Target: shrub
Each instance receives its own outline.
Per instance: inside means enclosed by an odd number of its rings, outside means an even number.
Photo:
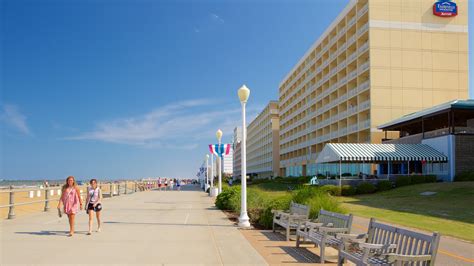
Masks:
[[[302,176],[297,178],[297,183],[302,184],[309,183],[312,177],[310,176]]]
[[[410,176],[411,180],[411,184],[419,184],[426,183],[426,176],[422,175],[414,175]]]
[[[323,209],[329,211],[340,212],[344,211],[341,206],[339,202],[335,198],[330,195],[326,191],[321,188],[306,186],[294,192],[293,195],[292,200],[297,203],[304,204],[310,206],[310,218],[316,218],[320,210]]]
[[[377,190],[380,191],[385,191],[389,190],[393,188],[393,183],[391,181],[385,180],[381,180],[383,181],[379,181],[377,185]]]
[[[371,183],[367,182],[361,182],[357,187],[357,193],[360,194],[370,194],[376,192],[376,190],[377,190],[375,185]]]
[[[455,182],[472,181],[474,181],[474,171],[466,171],[456,175],[454,181],[455,179]]]
[[[345,186],[342,186],[341,194],[344,196],[351,196],[356,194],[357,192],[356,188],[352,187],[354,186],[347,185],[343,185]]]
[[[338,186],[332,185],[325,185],[321,187],[321,190],[324,191],[333,196],[340,196],[341,194],[341,190]]]
[[[260,215],[258,222],[259,225],[265,228],[270,228],[272,227],[273,219],[273,215],[272,210],[285,210],[289,209],[290,204],[291,200],[291,196],[289,193],[289,195],[282,197],[279,198],[275,200],[268,201],[268,202]]]
[[[435,175],[426,175],[425,178],[425,183],[436,183],[437,181],[437,176]]]
[[[395,183],[396,187],[406,186],[411,184],[411,177],[409,176],[397,176],[395,180]]]
[[[233,187],[228,187],[224,188],[222,192],[217,196],[215,203],[216,207],[222,210],[232,210],[231,199],[235,197],[240,195],[240,186],[231,186]]]
[[[327,177],[325,175],[319,174],[317,176],[318,179],[327,179]]]

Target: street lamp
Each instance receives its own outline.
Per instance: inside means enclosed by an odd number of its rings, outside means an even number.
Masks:
[[[245,107],[250,94],[250,90],[244,85],[238,90],[238,95],[241,103],[242,109],[242,130],[241,153],[241,211],[238,226],[246,228],[250,227],[249,218],[247,212],[247,202],[246,183],[246,179],[247,175],[246,170],[246,122]]]
[[[221,148],[221,141],[223,133],[219,128],[216,133],[216,135],[218,142],[218,164],[218,193],[219,195],[222,191],[222,168],[221,170],[222,164],[222,157],[220,156]]]
[[[206,162],[206,184],[205,189],[206,191],[209,186],[209,167],[208,162],[209,156],[207,153],[205,158]]]

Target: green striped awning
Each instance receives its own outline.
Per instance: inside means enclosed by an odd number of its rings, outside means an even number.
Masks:
[[[445,162],[449,159],[447,156],[433,148],[425,144],[367,144],[359,143],[355,144],[347,143],[328,143],[324,148],[317,158],[316,163],[350,162],[370,162],[375,163],[393,161],[416,161],[439,162]]]

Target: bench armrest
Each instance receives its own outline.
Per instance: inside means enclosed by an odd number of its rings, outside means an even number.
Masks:
[[[348,233],[349,229],[347,228],[340,228],[324,227],[325,226],[319,228],[320,233],[321,232],[328,233]]]
[[[395,244],[380,244],[362,243],[358,243],[359,247],[363,249],[374,250],[390,249],[394,249],[398,246]]]
[[[385,254],[383,255],[387,256],[388,260],[390,263],[394,263],[398,261],[413,262],[428,261],[432,260],[432,256],[430,255],[403,255],[399,254],[389,253],[390,254]]]
[[[336,238],[346,241],[352,241],[361,243],[366,241],[368,237],[368,234],[364,233],[365,234],[346,234],[340,233],[336,235]]]
[[[303,220],[308,221],[309,219],[306,215],[292,214],[288,214],[289,217],[293,220]]]
[[[276,214],[282,212],[284,212],[284,210],[271,210],[272,215],[273,214]]]

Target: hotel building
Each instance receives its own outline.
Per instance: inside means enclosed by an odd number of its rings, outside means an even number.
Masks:
[[[271,101],[257,117],[251,122],[247,128],[247,169],[248,175],[257,178],[264,178],[275,177],[279,175],[279,158],[280,154],[279,137],[279,122],[278,101]]]
[[[380,143],[384,135],[377,127],[401,116],[456,99],[467,99],[468,92],[468,1],[455,1],[458,7],[458,15],[454,17],[437,17],[433,11],[434,0],[355,0],[349,3],[342,12],[306,53],[284,79],[279,86],[280,140],[280,175],[287,176],[314,175],[320,171],[314,161],[326,143]],[[399,137],[396,132],[389,132],[389,138]]]
[[[240,179],[241,175],[241,145],[242,131],[241,127],[236,127],[235,129],[234,127],[233,144],[233,171],[232,176],[233,174],[233,180],[235,180]]]

